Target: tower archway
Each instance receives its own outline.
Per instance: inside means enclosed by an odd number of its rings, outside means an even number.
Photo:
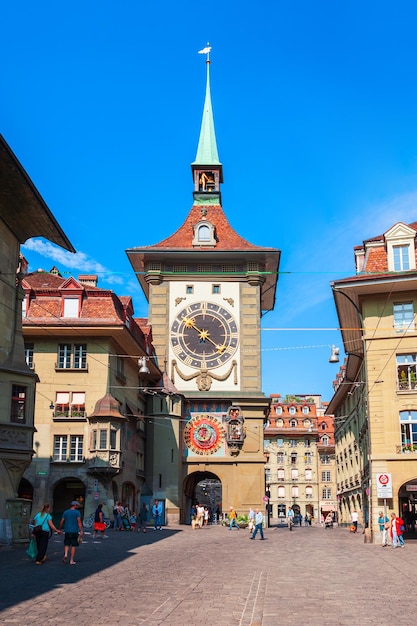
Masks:
[[[184,519],[181,520],[182,523],[191,524],[191,510],[192,506],[200,503],[204,506],[208,507],[212,518],[218,511],[222,512],[222,485],[221,481],[217,475],[211,472],[205,472],[197,471],[187,476],[184,481],[183,495],[184,501],[183,512],[184,510]]]
[[[53,519],[55,524],[59,523],[63,512],[70,507],[71,502],[75,500],[79,502],[81,515],[83,516],[86,490],[86,486],[79,478],[73,477],[67,477],[57,482],[54,487],[53,492],[53,504],[52,502]]]

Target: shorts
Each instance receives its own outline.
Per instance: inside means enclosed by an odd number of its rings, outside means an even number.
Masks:
[[[79,533],[70,532],[66,532],[64,538],[64,544],[65,546],[78,547],[78,535]]]

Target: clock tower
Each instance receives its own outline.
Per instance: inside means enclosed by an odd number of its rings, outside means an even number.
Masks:
[[[193,181],[193,204],[183,224],[169,237],[154,245],[128,249],[127,254],[149,303],[149,323],[152,328],[153,341],[159,364],[165,362],[165,374],[179,394],[185,399],[182,420],[166,414],[165,430],[161,427],[150,436],[152,467],[147,483],[152,496],[166,502],[167,520],[189,522],[190,507],[200,500],[214,512],[218,507],[226,513],[231,505],[244,515],[250,506],[261,507],[265,493],[263,441],[264,420],[269,411],[269,400],[261,390],[260,319],[263,313],[274,308],[280,253],[278,249],[258,247],[242,238],[230,225],[223,210],[220,187],[223,182],[223,168],[218,156],[211,100],[209,48],[206,48],[206,90],[202,123],[196,157],[191,166]],[[166,458],[174,458],[173,468],[167,467]],[[260,210],[255,207],[251,219],[257,219]]]

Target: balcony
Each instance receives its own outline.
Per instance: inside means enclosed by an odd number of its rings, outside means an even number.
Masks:
[[[57,405],[55,409],[52,416],[55,421],[72,419],[70,420],[79,420],[84,421],[86,418],[86,410],[78,408],[61,408]]]

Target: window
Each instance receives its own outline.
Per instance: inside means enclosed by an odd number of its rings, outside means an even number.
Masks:
[[[284,454],[283,452],[279,452],[277,455],[277,463],[279,464],[283,464],[284,462]]]
[[[312,470],[309,468],[305,470],[305,478],[306,480],[311,481],[312,479]]]
[[[401,438],[402,450],[405,451],[417,449],[417,411],[400,411]]]
[[[221,292],[220,285],[218,284],[213,284],[212,287],[212,293],[215,294],[220,294]]]
[[[276,427],[278,428],[282,428],[284,424],[283,420],[281,418],[276,420]]]
[[[297,426],[297,420],[293,419],[291,420],[290,421],[290,427],[292,428],[296,428]]]
[[[26,423],[26,409],[27,387],[18,385],[12,385],[11,412],[10,421],[14,423]]]
[[[79,318],[79,298],[63,298],[63,318]]]
[[[54,452],[53,457],[54,461],[67,461],[67,436],[58,435],[60,436],[54,435]]]
[[[295,415],[296,411],[296,408],[294,406],[290,406],[292,407],[289,407],[289,414],[294,415]]]
[[[321,443],[326,446],[329,445],[329,437],[326,435],[321,438]]]
[[[323,430],[323,431],[327,429],[327,425],[324,421],[321,425],[321,430]]]
[[[397,355],[396,359],[397,367],[397,374],[398,390],[410,390],[416,388],[416,370],[417,354],[409,354],[407,355]]]
[[[277,474],[278,480],[284,480],[285,478],[285,472],[284,468],[278,468],[278,470]]]
[[[278,498],[280,498],[284,499],[285,497],[285,486],[278,486]]]
[[[276,414],[280,414],[278,415],[282,414],[282,408],[283,407],[279,406],[275,408]]]
[[[22,301],[22,318],[28,317],[27,316],[27,297],[24,297]]]
[[[292,498],[298,498],[299,494],[299,487],[294,485],[291,489]]]
[[[398,245],[392,247],[393,258],[394,266],[394,271],[406,271],[410,269],[410,260],[409,255],[410,249],[409,245]]]
[[[332,498],[332,493],[331,488],[324,487],[322,490],[322,499],[324,500],[328,500]]]
[[[302,409],[303,414],[308,414],[309,412],[309,407],[305,406]]]
[[[26,364],[31,369],[35,368],[34,367],[34,344],[32,343],[25,343],[24,347]]]
[[[125,359],[122,357],[117,356],[119,357],[116,357],[116,376],[122,383],[126,383],[126,378],[124,372],[124,367]]]
[[[54,417],[57,418],[85,418],[85,392],[57,392],[56,397]]]
[[[320,463],[324,465],[326,464],[330,464],[330,456],[328,455],[320,455]]]
[[[102,450],[106,450],[107,448],[107,429],[100,429],[99,432],[99,449]]]
[[[97,446],[97,431],[98,430],[94,429],[91,434],[91,450],[96,450]]]
[[[313,496],[313,490],[312,486],[306,486],[306,490],[305,495],[306,493],[306,498],[307,498],[311,499]]]
[[[307,452],[305,455],[305,463],[310,464],[312,463],[312,454],[311,452]]]
[[[331,480],[331,472],[329,471],[322,471],[321,474],[322,477],[321,478],[322,482],[330,482]]]
[[[117,434],[116,430],[112,429],[110,431],[110,449],[115,451],[116,447],[117,438]]]
[[[70,440],[70,462],[79,462],[83,461],[83,435],[71,435]]]
[[[194,293],[194,289],[193,285],[186,285],[186,294],[192,294]]]
[[[401,331],[414,330],[415,327],[414,322],[414,307],[412,302],[410,303],[401,303],[393,305],[394,325],[394,329],[397,331]]]
[[[291,439],[290,442],[290,446],[292,447],[296,447],[298,442],[297,441],[296,439]]]
[[[282,438],[278,438],[277,441],[277,445],[278,447],[282,447],[284,446],[284,442]]]
[[[54,443],[53,460],[56,462],[83,462],[84,458],[83,453],[83,435],[54,435]],[[68,440],[69,438],[70,449],[70,453],[68,458]]]
[[[292,468],[291,471],[291,480],[298,480],[298,469],[294,468]]]
[[[58,344],[58,358],[57,369],[87,369],[87,364],[86,360],[87,354],[87,344]]]
[[[265,479],[267,483],[269,483],[271,478],[271,476],[270,469],[266,468],[265,471]]]
[[[291,464],[296,464],[297,462],[297,453],[291,453]]]
[[[305,439],[304,442],[304,446],[306,447],[310,447],[310,439]]]

